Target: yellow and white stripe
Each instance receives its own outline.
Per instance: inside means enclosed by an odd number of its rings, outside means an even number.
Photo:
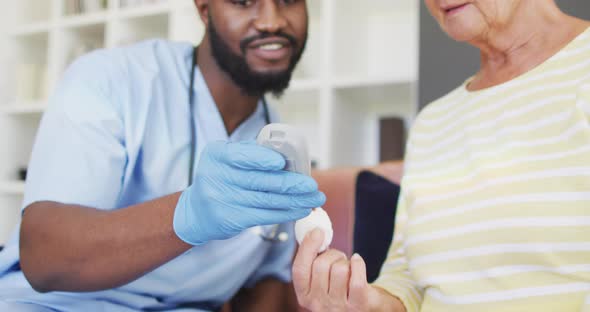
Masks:
[[[590,29],[556,55],[529,72],[509,82],[477,92],[468,92],[465,84],[429,106],[420,114],[413,127],[407,149],[405,175],[403,180],[393,244],[376,285],[399,297],[410,311],[590,311]]]

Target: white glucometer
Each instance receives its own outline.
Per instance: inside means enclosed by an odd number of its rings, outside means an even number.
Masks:
[[[282,155],[286,161],[286,165],[285,170],[299,173],[311,176],[311,166],[305,138],[295,127],[284,124],[274,123],[266,126],[261,130],[257,138],[257,144],[273,149]],[[316,228],[320,228],[324,233],[324,242],[319,251],[322,252],[326,250],[332,241],[333,231],[331,222],[326,212],[320,207],[314,209],[310,215],[296,222],[295,227],[295,233],[297,241],[301,243],[308,232]]]
[[[311,175],[311,165],[305,139],[294,127],[284,124],[274,123],[266,126],[261,130],[257,138],[257,144],[268,147],[278,152],[284,156],[286,161],[286,165],[285,170],[299,173],[307,175]]]

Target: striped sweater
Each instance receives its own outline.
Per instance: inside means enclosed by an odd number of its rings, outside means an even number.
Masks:
[[[399,297],[410,311],[570,311],[575,312],[590,311],[590,30],[587,30],[554,56],[532,70],[506,83],[479,91],[469,92],[464,85],[427,107],[415,121],[408,144],[405,173],[396,221],[394,240],[376,285]]]

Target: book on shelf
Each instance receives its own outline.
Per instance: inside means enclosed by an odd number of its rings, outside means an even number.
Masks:
[[[403,159],[405,151],[406,135],[406,128],[404,119],[399,117],[389,117],[379,119],[380,139],[380,155],[379,160],[382,162],[392,160],[399,160]]]

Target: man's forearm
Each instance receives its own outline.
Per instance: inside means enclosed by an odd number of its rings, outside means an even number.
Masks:
[[[104,211],[85,207],[49,202],[34,203],[25,210],[21,227],[20,242],[20,261],[23,272],[34,288],[39,291],[96,291],[117,287],[131,282],[183,253],[191,247],[176,236],[173,229],[173,221],[174,209],[181,194],[177,193],[148,202],[112,211]]]

